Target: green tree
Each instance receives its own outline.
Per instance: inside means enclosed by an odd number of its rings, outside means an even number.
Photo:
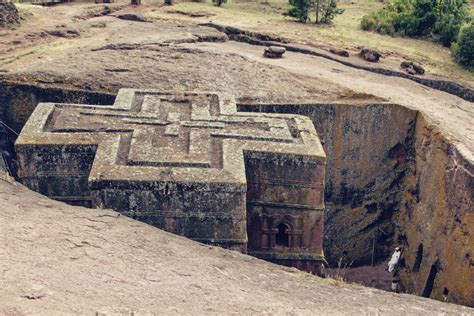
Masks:
[[[460,64],[474,71],[474,23],[472,22],[462,27],[459,33],[458,38],[458,42],[453,45],[453,51],[455,60]]]
[[[289,16],[294,18],[301,22],[305,23],[310,20],[309,19],[309,13],[310,9],[314,6],[314,0],[289,0],[291,7],[289,10],[284,13],[285,16]]]
[[[337,8],[337,1],[335,0],[316,0],[317,4],[315,7],[316,7],[316,18],[315,23],[318,24],[320,23],[325,24],[330,24],[335,17],[335,16],[343,13],[344,9]]]
[[[344,12],[344,10],[337,8],[337,0],[289,0],[291,7],[284,15],[289,16],[295,18],[301,22],[305,23],[311,20],[310,15],[310,11],[314,9],[315,17],[315,24],[329,24],[333,20],[335,16]]]

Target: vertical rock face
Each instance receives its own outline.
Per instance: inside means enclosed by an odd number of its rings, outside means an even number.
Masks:
[[[325,242],[325,254],[331,264],[336,265],[343,251],[358,265],[387,259],[394,245],[402,245],[404,249],[402,264],[402,281],[408,292],[441,300],[474,306],[474,214],[473,197],[474,193],[473,164],[468,160],[434,128],[429,126],[421,114],[403,107],[391,104],[367,105],[362,106],[313,104],[309,105],[240,105],[241,110],[300,114],[309,116],[315,124],[327,155]]]
[[[474,165],[463,157],[455,146],[449,143],[419,114],[415,138],[416,157],[413,172],[407,180],[402,205],[402,210],[397,216],[396,221],[400,223],[398,232],[406,236],[404,283],[409,291],[427,297],[474,306]]]
[[[410,169],[413,152],[412,146],[416,112],[401,107],[388,105],[346,106],[338,105],[328,111],[322,108],[312,117],[321,127],[319,131],[326,150],[333,154],[328,156],[327,180],[326,201],[329,202],[327,207],[325,241],[328,259],[335,263],[346,250],[355,265],[366,264],[386,258],[394,241],[394,227],[392,218],[400,209],[403,181]]]
[[[15,144],[19,163],[18,178],[28,187],[52,198],[90,207],[99,206],[112,209],[168,231],[208,243],[216,244],[246,252],[248,245],[253,255],[317,273],[323,260],[322,243],[324,200],[325,155],[313,125],[308,118],[295,115],[237,113],[234,99],[211,93],[191,93],[175,94],[150,90],[134,90],[122,89],[113,106],[96,106],[42,103],[38,105],[26,124]]]
[[[396,105],[386,104],[360,105],[362,106],[339,104],[315,104],[311,105],[241,105],[242,110],[301,114],[310,117],[313,121],[327,154],[326,183],[325,199],[326,205],[325,234],[325,256],[334,266],[345,250],[355,265],[371,263],[387,257],[396,238],[394,231],[396,227],[392,221],[393,217],[400,209],[405,177],[410,171],[414,154],[413,145],[416,117],[416,112]]]

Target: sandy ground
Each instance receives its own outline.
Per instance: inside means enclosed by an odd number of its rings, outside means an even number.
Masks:
[[[396,294],[317,277],[294,269],[275,265],[235,252],[200,244],[105,210],[94,210],[71,206],[48,199],[21,186],[0,180],[0,284],[0,315],[19,315],[116,314],[121,313],[138,315],[154,313],[161,314],[236,314],[315,315],[319,314],[360,315],[474,315],[474,309],[403,294]]]

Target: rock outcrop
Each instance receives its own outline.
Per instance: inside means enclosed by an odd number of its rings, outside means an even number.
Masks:
[[[381,56],[381,54],[377,51],[371,49],[365,48],[363,48],[360,53],[360,56],[367,61],[372,62],[378,62]]]
[[[271,58],[283,58],[284,53],[285,55],[286,49],[283,47],[271,46],[264,49],[264,57]]]
[[[0,2],[0,28],[4,28],[16,25],[20,23],[20,18],[19,13],[17,9],[13,3],[9,2]]]

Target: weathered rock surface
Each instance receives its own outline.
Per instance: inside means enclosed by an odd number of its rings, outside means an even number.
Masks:
[[[408,73],[412,75],[418,74],[419,75],[423,75],[425,72],[425,70],[420,64],[412,62],[413,61],[403,61],[400,65],[401,69],[405,70]]]
[[[20,23],[20,17],[17,9],[13,3],[9,2],[0,2],[0,28],[3,28],[16,25]]]
[[[374,50],[366,48],[363,48],[360,53],[359,55],[364,59],[367,61],[372,62],[378,62],[381,56],[382,55],[378,52]]]
[[[93,210],[71,206],[48,199],[21,186],[0,180],[0,239],[2,243],[0,250],[0,314],[14,315],[89,314],[217,314],[332,314],[343,315],[366,314],[401,315],[466,315],[474,313],[472,309],[408,295],[400,295],[317,277],[289,268],[282,267],[231,251],[199,244],[106,210]]]
[[[334,54],[340,56],[344,57],[348,57],[350,56],[348,51],[343,49],[333,48],[332,47],[329,51]]]
[[[123,20],[126,20],[140,22],[147,22],[147,20],[143,15],[134,13],[125,13],[121,14],[117,14],[116,17]]]
[[[65,38],[75,38],[80,36],[80,34],[79,30],[73,28],[62,26],[59,27],[53,30],[47,30],[46,33],[53,36]]]
[[[283,58],[283,56],[286,51],[285,47],[271,46],[264,49],[264,57],[271,58]]]
[[[396,214],[397,234],[406,246],[405,256],[404,283],[409,291],[441,300],[445,298],[463,304],[474,306],[474,238],[473,230],[474,224],[474,163],[462,156],[467,154],[451,144],[439,134],[438,128],[428,123],[424,115],[418,115],[416,126],[414,147],[415,151],[414,162],[411,171],[405,179],[400,211]]]

